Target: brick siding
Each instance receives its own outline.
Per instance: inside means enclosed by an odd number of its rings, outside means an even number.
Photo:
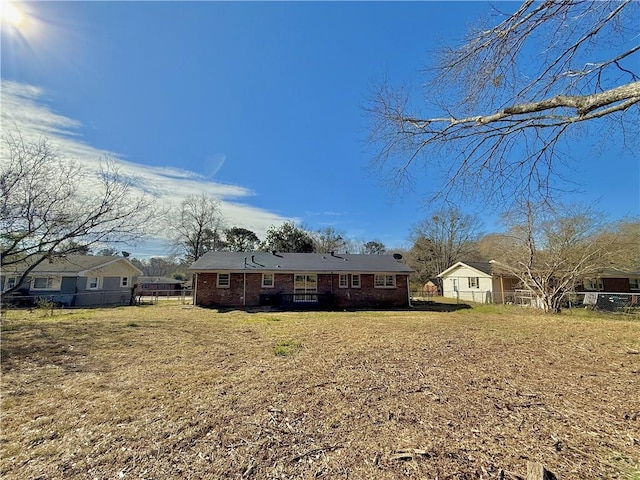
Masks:
[[[200,273],[197,278],[196,297],[196,304],[202,306],[222,306],[227,307],[258,306],[260,302],[260,295],[281,293],[288,294],[294,293],[294,273],[275,273],[274,278],[274,286],[270,288],[262,288],[262,273],[230,273],[230,284],[228,288],[217,288],[217,273]],[[351,288],[351,275],[349,275],[349,288],[339,288],[339,274],[319,274],[317,289],[318,294],[329,293],[334,293],[337,308],[369,308],[402,307],[408,306],[408,291],[407,287],[408,275],[402,274],[396,274],[396,288],[374,288],[374,274],[361,274],[361,288]],[[246,294],[246,303],[243,299],[243,290]]]

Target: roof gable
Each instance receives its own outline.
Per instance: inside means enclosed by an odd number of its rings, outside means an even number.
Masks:
[[[208,271],[275,271],[322,272],[376,272],[409,274],[414,270],[402,263],[392,255],[346,254],[316,253],[243,252],[209,252],[192,264],[189,270],[197,272]]]
[[[123,257],[113,256],[73,255],[66,255],[64,256],[53,256],[45,259],[41,262],[32,270],[31,274],[67,275],[77,275],[82,276],[96,269],[102,269],[116,263],[122,263],[139,276],[143,273],[127,259]],[[3,267],[3,269],[14,274],[23,272],[26,268],[26,264],[15,264],[9,268]]]
[[[465,262],[459,261],[442,272],[436,276],[442,278],[446,277],[450,275],[457,270],[461,268],[469,268],[476,271],[481,274],[488,276],[492,276],[492,266],[491,262]]]

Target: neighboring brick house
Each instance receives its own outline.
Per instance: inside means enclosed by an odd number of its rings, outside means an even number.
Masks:
[[[414,270],[400,262],[401,255],[380,255],[316,253],[240,252],[209,252],[194,263],[189,270],[194,273],[194,304],[201,306],[245,307],[262,306],[277,306],[285,308],[386,308],[406,307],[410,304],[409,285],[409,274]]]
[[[133,289],[138,276],[143,273],[126,258],[116,256],[64,255],[45,259],[32,270],[21,288],[8,296],[3,295],[3,300],[25,305],[33,304],[40,299],[51,300],[58,305],[73,306],[129,305],[133,298]],[[28,267],[24,262],[16,264],[4,266],[0,278],[0,288],[2,292],[14,287]]]
[[[627,272],[612,270],[606,270],[582,280],[581,284],[576,287],[576,292],[601,292],[624,293],[640,293],[640,272]]]

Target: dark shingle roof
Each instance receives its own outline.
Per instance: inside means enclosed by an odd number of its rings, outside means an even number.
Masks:
[[[90,270],[120,260],[124,260],[124,257],[112,256],[76,255],[68,255],[64,256],[53,256],[44,260],[33,269],[32,273],[45,274],[72,274]],[[24,271],[27,265],[24,263],[17,263],[19,264],[3,266],[4,273],[19,273]]]
[[[489,275],[492,275],[492,264],[489,262],[462,262],[465,264],[480,271]]]
[[[209,252],[192,264],[189,270],[196,271],[283,271],[292,272],[352,272],[411,273],[413,270],[390,255],[346,254],[314,253],[300,253],[242,252]]]

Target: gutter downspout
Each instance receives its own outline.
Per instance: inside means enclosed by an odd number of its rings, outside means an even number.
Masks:
[[[413,306],[411,302],[410,283],[409,279],[409,275],[406,276],[407,286],[408,301],[408,305],[411,309]]]
[[[194,279],[193,298],[193,305],[196,306],[197,304],[197,297],[198,277],[198,273],[195,273],[194,275]]]
[[[245,255],[244,259],[243,274],[243,307],[246,307],[246,274],[247,262],[247,258]],[[253,262],[254,258],[252,255],[252,260]]]

